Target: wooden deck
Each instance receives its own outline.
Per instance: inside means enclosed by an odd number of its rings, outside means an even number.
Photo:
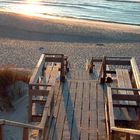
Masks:
[[[69,72],[72,72],[68,74],[68,78],[65,83],[61,84],[57,81],[55,88],[55,101],[54,116],[53,120],[49,123],[49,128],[47,134],[48,139],[51,140],[103,140],[107,140],[106,131],[104,103],[104,98],[102,86],[99,84],[94,80],[92,80],[92,75],[89,75],[88,71],[83,71],[85,70],[79,71],[74,70]]]

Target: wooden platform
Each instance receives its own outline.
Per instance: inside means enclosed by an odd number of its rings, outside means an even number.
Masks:
[[[74,72],[79,74],[74,76],[71,74],[73,76],[67,77],[69,78],[64,84],[60,84],[58,81],[55,87],[55,103],[54,116],[53,121],[49,122],[49,126],[47,134],[48,139],[51,140],[83,140],[106,140],[106,130],[104,104],[104,98],[102,86],[99,84],[94,79],[93,81],[89,75],[87,78],[87,71],[85,71]],[[85,75],[86,76],[81,76],[81,75]],[[87,79],[83,78],[86,77]]]

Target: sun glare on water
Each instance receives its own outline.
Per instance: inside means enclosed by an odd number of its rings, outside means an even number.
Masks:
[[[25,0],[21,2],[24,2],[19,5],[18,6],[17,8],[18,12],[23,13],[21,14],[32,15],[41,13],[45,11],[45,7],[44,9],[42,5],[41,7],[41,3],[40,0]]]

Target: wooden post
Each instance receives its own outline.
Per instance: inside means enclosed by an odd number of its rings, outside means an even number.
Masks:
[[[0,125],[0,140],[3,140],[3,127],[2,129],[3,125]]]
[[[69,72],[68,62],[67,57],[65,61],[66,61],[66,72]]]
[[[110,140],[114,140],[115,134],[115,132],[111,130],[110,136]]]
[[[104,55],[102,62],[103,60],[103,76],[101,80],[101,83],[105,83],[106,75],[106,57]]]
[[[28,113],[28,122],[31,122],[32,118],[32,92],[31,94],[30,90],[32,90],[32,86],[30,85],[29,84],[29,99],[27,100],[29,100]]]
[[[25,127],[23,129],[23,139],[21,140],[29,140],[29,129]]]
[[[39,130],[38,136],[37,140],[43,140],[43,136],[42,138],[43,131],[41,130]]]
[[[61,82],[65,82],[65,77],[64,64],[64,55],[62,55],[61,64],[61,71],[60,78]]]
[[[126,140],[130,140],[130,134],[128,133],[126,133]]]
[[[93,65],[94,67],[93,63],[93,59],[92,57],[90,64],[89,73],[93,73]]]

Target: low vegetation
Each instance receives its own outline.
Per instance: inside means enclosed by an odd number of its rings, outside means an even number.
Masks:
[[[13,85],[17,82],[21,82],[20,81],[28,84],[29,82],[30,77],[31,73],[32,72],[22,69],[13,68],[7,67],[3,67],[5,68],[0,69],[0,107],[1,105],[0,110],[5,110],[5,108],[9,108],[12,107],[11,99],[12,99],[10,95],[8,93],[8,88]],[[16,94],[12,94],[12,96],[16,96]]]

